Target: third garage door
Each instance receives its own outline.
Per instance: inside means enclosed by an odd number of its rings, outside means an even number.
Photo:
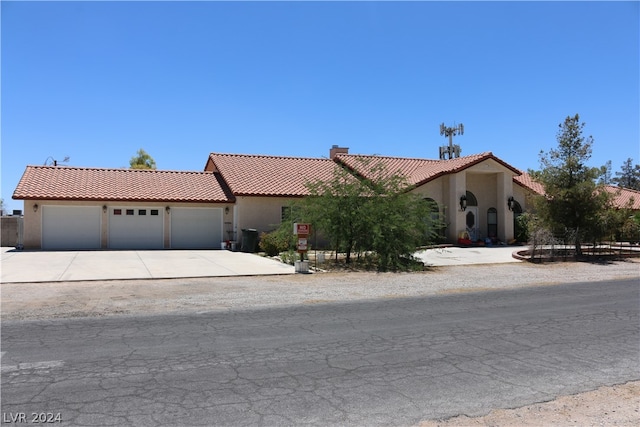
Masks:
[[[201,249],[220,248],[220,243],[223,239],[223,214],[221,208],[171,208],[171,247],[175,249]]]

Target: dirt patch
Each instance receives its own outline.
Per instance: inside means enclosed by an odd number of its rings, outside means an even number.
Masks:
[[[418,427],[500,426],[582,426],[640,426],[640,380],[624,384],[607,387],[601,387],[596,390],[569,396],[563,396],[549,402],[540,403],[514,409],[500,409],[491,411],[488,415],[479,417],[468,417],[463,415],[441,421],[437,420],[431,420],[420,423]]]

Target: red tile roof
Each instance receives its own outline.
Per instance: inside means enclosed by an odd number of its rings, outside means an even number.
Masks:
[[[625,208],[629,207],[634,210],[640,210],[640,191],[607,185],[603,188],[613,196],[613,205],[618,208]],[[514,177],[514,182],[523,186],[536,193],[541,195],[545,193],[543,185],[534,181],[532,177],[528,173],[524,172],[519,176]]]
[[[448,160],[439,160],[377,156],[345,154],[338,154],[335,159],[365,178],[372,179],[370,168],[379,165],[383,166],[387,176],[397,174],[405,176],[409,185],[415,186],[419,186],[445,174],[456,173],[488,159],[492,159],[517,174],[521,172],[496,157],[490,152],[485,152],[480,154],[461,157]]]
[[[90,168],[42,166],[27,166],[25,171],[13,195],[13,199],[83,200],[128,201],[199,202],[225,202],[232,201],[224,191],[217,174],[201,172],[191,172],[147,170]]]
[[[305,183],[319,180],[324,181],[330,180],[339,166],[330,159],[316,158],[282,157],[276,156],[211,153],[206,168],[218,172],[228,185],[232,193],[236,196],[295,196],[300,197],[310,194]]]
[[[522,174],[513,178],[514,182],[523,186],[536,193],[541,195],[545,194],[543,185],[533,180],[532,176],[525,172],[522,172]]]
[[[615,207],[622,208],[630,208],[634,210],[640,210],[640,191],[607,185],[605,188],[606,191],[613,195],[613,203]]]

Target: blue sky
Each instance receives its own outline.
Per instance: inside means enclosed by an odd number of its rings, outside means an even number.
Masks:
[[[594,137],[592,166],[600,166],[610,159],[615,172],[629,156],[639,162],[639,68],[640,10],[638,2],[178,2],[2,2],[1,135],[2,196],[8,209],[22,209],[22,202],[10,199],[26,165],[42,164],[50,157],[60,160],[69,155],[68,165],[84,167],[125,167],[139,148],[144,148],[155,159],[160,170],[203,170],[209,152],[244,153],[314,157],[326,156],[332,144],[349,147],[351,153],[438,158],[438,147],[448,142],[439,133],[439,124],[464,123],[465,134],[455,139],[465,155],[489,151],[516,167],[539,169],[538,152],[555,147],[558,125],[569,115],[579,114],[586,124],[585,133]]]

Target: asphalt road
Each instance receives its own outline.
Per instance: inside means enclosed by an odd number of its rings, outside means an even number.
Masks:
[[[639,327],[640,284],[637,279],[586,283],[420,298],[383,300],[172,316],[93,318],[44,321],[2,322],[2,422],[24,416],[27,422],[34,416],[62,420],[61,425],[173,426],[300,425],[411,425],[426,419],[440,419],[462,414],[473,416],[484,414],[495,408],[516,407],[640,378]]]

